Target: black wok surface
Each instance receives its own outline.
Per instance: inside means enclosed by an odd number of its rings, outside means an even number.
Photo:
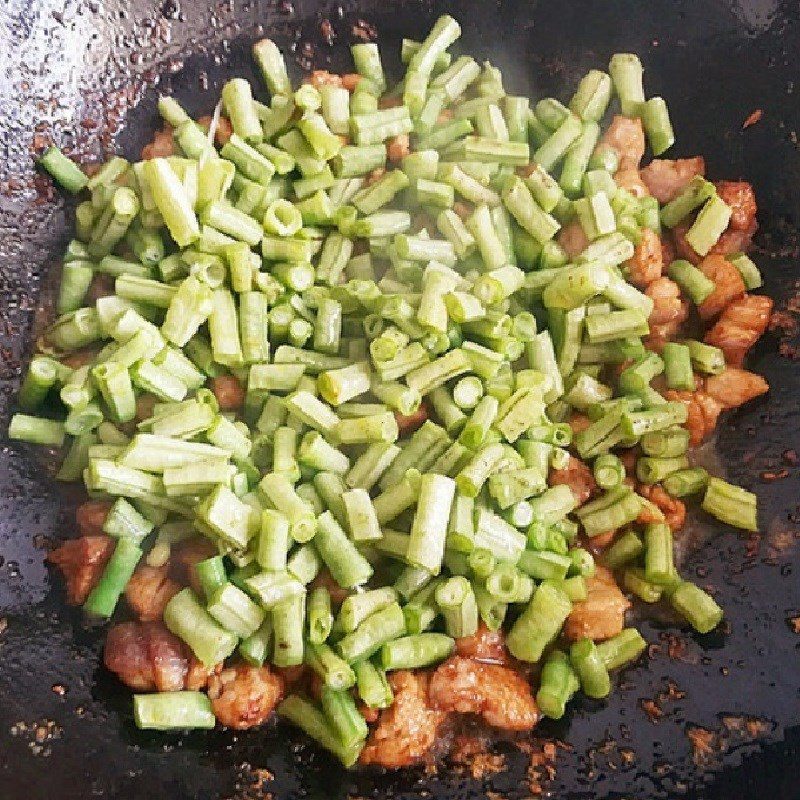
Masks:
[[[61,249],[70,237],[69,205],[32,171],[31,151],[51,139],[88,159],[115,150],[134,158],[158,122],[154,103],[159,91],[173,91],[192,112],[209,113],[228,73],[252,75],[248,43],[266,33],[293,50],[295,67],[345,67],[354,29],[379,31],[387,64],[397,67],[397,46],[402,36],[420,37],[443,10],[458,16],[464,30],[459,48],[502,66],[509,90],[539,96],[555,91],[568,96],[576,79],[590,66],[604,65],[614,50],[638,51],[647,66],[647,92],[666,96],[678,137],[675,155],[705,154],[711,177],[744,178],[754,183],[760,206],[756,256],[788,329],[766,335],[753,354],[750,367],[765,375],[773,389],[767,398],[724,420],[718,437],[717,456],[730,477],[760,494],[762,535],[746,537],[704,520],[711,538],[690,557],[686,572],[714,591],[727,612],[723,629],[701,638],[646,621],[641,629],[652,646],[648,658],[624,673],[607,704],[583,700],[558,724],[542,724],[531,741],[534,752],[546,741],[559,741],[553,775],[540,781],[543,792],[565,798],[800,798],[796,766],[800,739],[800,637],[790,620],[800,614],[797,539],[800,534],[800,469],[797,464],[800,376],[790,327],[800,313],[797,226],[800,221],[799,87],[800,3],[775,0],[623,0],[616,2],[329,2],[232,0],[6,0],[0,11],[0,431],[5,431],[20,375]],[[85,628],[78,614],[66,607],[60,582],[42,565],[46,544],[72,532],[67,495],[50,479],[48,462],[30,448],[0,440],[0,799],[142,798],[357,797],[440,798],[531,797],[530,754],[502,741],[492,749],[505,756],[505,769],[480,781],[442,768],[437,775],[347,773],[285,725],[243,734],[219,731],[182,736],[141,733],[133,727],[129,693],[98,666],[103,633]],[[691,748],[698,729],[712,747],[705,756]],[[743,131],[742,123],[754,109],[763,109],[763,120]],[[641,704],[653,699],[662,715],[653,721]]]

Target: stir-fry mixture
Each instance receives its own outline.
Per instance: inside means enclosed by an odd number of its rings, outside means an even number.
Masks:
[[[403,767],[423,758],[453,721],[470,714],[499,729],[530,732],[542,715],[559,719],[576,691],[597,699],[609,695],[615,671],[639,658],[647,643],[625,619],[632,600],[662,604],[701,634],[716,628],[724,613],[709,594],[677,573],[673,548],[691,502],[730,526],[757,529],[756,497],[695,465],[692,448],[707,439],[721,414],[768,391],[766,381],[743,368],[743,359],[768,326],[771,299],[748,292],[762,285],[758,269],[745,253],[756,228],[756,202],[749,183],[705,179],[703,158],[659,159],[675,140],[664,99],[644,97],[642,65],[634,54],[618,54],[582,79],[568,104],[507,94],[497,68],[448,51],[460,35],[459,23],[445,15],[423,42],[403,41],[405,78],[389,88],[375,43],[353,45],[353,74],[312,73],[295,91],[278,47],[266,38],[252,48],[270,98],[239,77],[226,82],[213,116],[193,121],[172,96],[158,102],[165,125],[135,164],[118,156],[86,173],[55,147],[40,162],[66,190],[82,195],[64,262],[57,317],[43,336],[21,389],[9,436],[67,450],[57,478],[84,482],[89,498],[77,511],[77,534],[47,556],[65,577],[68,599],[94,618],[109,620],[104,664],[134,691],[134,717],[141,729],[253,728],[280,714],[344,762]],[[655,158],[642,167],[647,143]]]

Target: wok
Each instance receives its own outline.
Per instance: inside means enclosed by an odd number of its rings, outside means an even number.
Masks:
[[[800,798],[796,766],[800,733],[800,636],[790,620],[800,614],[797,574],[800,513],[797,459],[800,380],[789,310],[780,330],[766,335],[752,356],[752,368],[765,375],[773,389],[767,398],[724,420],[716,442],[718,458],[730,477],[760,494],[762,535],[744,537],[704,519],[710,537],[687,561],[688,574],[715,591],[727,614],[723,629],[700,638],[646,620],[641,629],[652,646],[644,662],[625,671],[608,703],[581,700],[562,722],[542,724],[526,753],[501,740],[490,749],[503,757],[503,769],[479,779],[466,772],[347,773],[286,725],[242,734],[220,731],[179,736],[139,732],[132,725],[129,693],[98,665],[103,633],[85,627],[78,613],[66,607],[60,583],[43,566],[44,547],[70,531],[69,497],[49,476],[48,462],[23,445],[3,443],[0,457],[0,798],[198,798],[394,796],[405,798],[532,797],[530,761],[544,741],[558,741],[552,775],[542,774],[541,789],[560,797]],[[756,257],[779,308],[800,310],[797,225],[800,221],[800,106],[795,85],[800,47],[800,3],[776,0],[618,0],[614,2],[349,0],[338,3],[285,0],[6,0],[0,12],[0,153],[1,430],[5,432],[13,395],[53,283],[55,261],[70,236],[70,205],[33,171],[32,153],[51,139],[87,160],[115,151],[135,157],[158,123],[154,102],[159,92],[173,92],[193,114],[211,112],[222,82],[231,73],[253,77],[248,44],[267,33],[286,48],[295,67],[345,68],[353,36],[379,34],[386,63],[397,73],[400,37],[420,37],[444,10],[457,16],[465,29],[459,48],[497,63],[515,93],[568,93],[580,75],[621,49],[640,53],[646,67],[648,93],[667,97],[678,136],[676,155],[705,154],[709,176],[751,180],[760,204]],[[743,129],[743,121],[758,108],[764,115],[758,123]]]

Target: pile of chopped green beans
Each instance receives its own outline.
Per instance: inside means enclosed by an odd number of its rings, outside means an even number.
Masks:
[[[348,765],[355,763],[368,731],[355,700],[381,710],[393,702],[386,671],[427,667],[451,655],[455,638],[505,627],[510,653],[523,662],[543,662],[537,700],[544,714],[558,719],[578,688],[595,698],[610,692],[609,672],[637,658],[646,642],[632,627],[606,642],[579,641],[568,651],[554,647],[574,602],[585,599],[595,560],[577,539],[625,528],[602,558],[645,603],[665,597],[696,631],[709,632],[723,617],[714,599],[675,571],[671,529],[663,522],[631,527],[648,501],[625,484],[625,467],[614,449],[642,446],[636,477],[677,497],[702,495],[702,508],[731,525],[756,529],[755,496],[689,465],[685,405],[666,401],[649,383],[664,371],[669,388],[693,389],[692,371],[718,373],[726,367],[722,351],[699,342],[670,343],[661,357],[644,349],[652,300],[626,281],[624,266],[646,227],[659,231],[701,208],[686,237],[699,254],[707,253],[727,224],[731,211],[701,177],[664,208],[615,186],[616,152],[598,144],[601,123],[615,95],[624,114],[641,118],[654,155],[674,142],[666,106],[659,96],[645,101],[640,61],[633,54],[615,54],[607,72],[589,71],[568,103],[507,95],[497,68],[447,51],[460,35],[458,22],[444,15],[423,42],[403,41],[404,81],[389,89],[375,43],[352,46],[358,81],[354,91],[335,85],[292,87],[281,52],[267,39],[252,49],[271,97],[269,104],[254,98],[249,82],[236,77],[223,86],[221,104],[234,132],[219,150],[213,142],[221,108],[206,131],[171,97],[160,98],[159,112],[172,127],[177,155],[133,163],[115,156],[90,178],[55,147],[40,162],[66,190],[88,196],[76,208],[76,237],[67,247],[57,311],[25,378],[9,436],[53,447],[70,440],[58,479],[84,482],[90,496],[115,500],[103,528],[117,543],[104,573],[84,604],[88,614],[109,618],[137,564],[164,565],[174,544],[199,532],[220,548],[197,568],[203,594],[184,588],[168,604],[163,621],[210,668],[236,653],[252,665],[309,665],[325,685],[319,704],[293,694],[278,709]],[[161,729],[214,726],[208,698],[198,692],[135,696],[136,724]],[[570,448],[592,467],[601,495],[579,507],[568,485],[548,486],[548,471],[568,465]],[[691,263],[674,262],[669,273],[698,304],[714,287]],[[232,374],[246,391],[239,412],[222,409],[206,381]],[[553,237],[576,217],[590,244],[572,261]],[[308,588],[323,568],[349,595],[336,614],[326,587]],[[115,293],[83,305],[96,274],[114,277]],[[410,135],[410,150],[397,164],[387,161],[387,141]],[[60,357],[89,347],[95,350],[88,364],[71,369]],[[574,437],[566,419],[574,408],[587,415],[592,424]],[[59,420],[35,415],[49,395],[64,407]],[[428,417],[408,435],[397,424],[422,409]],[[151,415],[135,423],[140,396],[155,395]],[[632,363],[613,381],[610,366]]]

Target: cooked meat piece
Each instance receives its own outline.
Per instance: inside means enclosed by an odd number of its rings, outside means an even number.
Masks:
[[[662,255],[662,264],[666,269],[677,257],[674,245],[670,237],[663,234],[660,240]]]
[[[628,449],[625,449],[617,453],[625,468],[627,476],[629,477],[635,474],[635,466],[638,458],[641,454],[641,450],[638,448],[632,448]]]
[[[376,723],[378,721],[380,714],[380,709],[370,707],[362,702],[359,702],[357,707],[360,714],[369,725]]]
[[[741,366],[747,353],[763,334],[769,323],[773,302],[771,298],[759,295],[745,295],[739,299],[732,301],[723,311],[716,323],[705,335],[705,342],[718,347],[723,350],[727,364],[737,367]]]
[[[117,674],[121,681],[129,687],[138,691],[179,691],[184,689],[189,668],[190,656],[187,647],[160,622],[150,623],[126,622],[114,626],[109,630],[106,640],[104,654],[104,663],[109,670]]]
[[[399,434],[400,437],[411,434],[423,424],[428,419],[429,415],[427,404],[423,401],[419,406],[415,413],[408,415],[403,415],[396,411],[394,415],[397,422]]]
[[[769,391],[769,386],[762,376],[739,368],[729,367],[718,375],[707,376],[705,383],[705,390],[707,394],[727,409],[735,408]]]
[[[674,532],[678,530],[684,525],[686,514],[686,508],[683,502],[670,496],[659,484],[649,485],[641,484],[638,489],[639,494],[652,502],[664,514],[664,520]],[[661,521],[651,510],[645,507],[637,518],[637,522],[644,524]]]
[[[161,620],[166,603],[181,589],[180,584],[170,578],[170,565],[166,564],[160,567],[151,567],[141,562],[134,572],[125,589],[125,597],[129,606],[138,619],[143,622]]]
[[[220,115],[218,121],[214,137],[215,142],[218,147],[222,147],[230,138],[233,133],[232,126],[229,119],[225,115]],[[205,115],[197,118],[197,122],[206,132],[209,128],[213,118],[209,115]]]
[[[316,701],[320,701],[324,684],[323,678],[316,672],[312,670],[309,673],[307,679],[308,693],[311,698]]]
[[[661,241],[657,234],[649,228],[643,228],[641,241],[635,248],[633,257],[624,264],[629,281],[639,288],[644,289],[655,280],[661,277],[664,265]]]
[[[484,662],[500,664],[507,664],[511,658],[505,644],[505,637],[502,630],[490,631],[482,621],[475,635],[456,639],[456,651],[458,655]]]
[[[635,198],[642,198],[650,195],[647,185],[642,181],[638,168],[629,168],[627,169],[619,169],[614,175],[614,180],[618,187],[624,189],[632,194]]]
[[[145,392],[139,395],[136,399],[136,412],[135,419],[140,422],[152,417],[156,403],[159,403],[159,398],[153,394]]]
[[[708,321],[720,315],[730,303],[742,297],[745,291],[745,287],[741,275],[734,265],[721,255],[709,255],[700,263],[699,268],[715,285],[715,289],[698,308],[701,317],[704,321]]]
[[[521,731],[531,730],[539,720],[540,715],[527,680],[515,670],[502,665],[486,663],[460,656],[453,656],[437,668],[431,679],[428,695],[433,706],[445,711],[480,715],[489,725],[506,730]]]
[[[653,281],[645,290],[645,294],[653,300],[654,305],[648,320],[650,332],[644,341],[646,348],[660,353],[667,342],[673,340],[680,332],[684,322],[688,319],[690,307],[689,301],[682,297],[678,285],[666,276],[662,276]]]
[[[342,76],[342,86],[350,92],[353,92],[362,78],[361,74],[355,73],[347,73]]]
[[[745,182],[721,181],[715,184],[718,194],[733,210],[729,225],[707,255],[718,255],[723,256],[742,251],[747,251],[757,228],[756,214],[757,208],[754,194],[751,185]],[[696,264],[702,260],[685,239],[685,235],[697,214],[692,214],[673,228],[673,239],[680,256]]]
[[[365,184],[368,186],[373,184],[380,180],[386,173],[386,169],[383,167],[377,167],[368,173]]]
[[[735,408],[767,392],[770,387],[761,376],[735,367],[728,367],[723,373],[705,378],[695,376],[696,388],[695,392],[669,390],[663,395],[669,400],[680,400],[687,408],[688,416],[685,425],[690,433],[690,444],[693,446],[701,443],[714,429],[722,410]]]
[[[757,204],[752,186],[744,181],[723,181],[715,182],[718,195],[732,210],[729,226],[729,230],[748,233],[752,236],[757,226],[756,218],[757,210]]]
[[[667,159],[655,159],[646,167],[640,170],[640,176],[651,194],[662,204],[668,203],[680,194],[696,175],[704,175],[705,171],[704,158],[701,156],[691,158],[671,160]]]
[[[61,363],[73,369],[77,369],[90,363],[95,359],[99,350],[96,346],[76,351],[75,351],[64,356],[59,359]]]
[[[309,668],[303,664],[286,667],[274,667],[274,670],[282,680],[287,691],[293,689],[295,685],[303,683],[308,676]]]
[[[210,669],[208,668],[192,654],[189,655],[189,665],[185,681],[185,690],[192,691],[199,691],[207,686],[210,676],[221,671],[223,665],[221,663]]]
[[[197,577],[195,567],[197,563],[218,554],[217,550],[210,541],[200,536],[196,536],[178,543],[172,547],[170,559],[173,577],[182,585],[190,585],[197,595],[202,595],[202,588]]]
[[[84,602],[101,577],[106,565],[112,554],[115,546],[114,540],[105,534],[83,536],[66,542],[48,554],[47,560],[60,569],[66,581],[68,602],[73,605],[79,605]]]
[[[428,686],[430,678],[429,673],[401,670],[389,674],[389,680],[394,692],[394,702],[391,707],[382,711],[376,727],[372,730],[360,757],[361,764],[373,764],[395,769],[408,766],[419,761],[435,743],[440,727],[448,715],[444,712],[431,707],[428,698]]]
[[[692,214],[680,222],[672,228],[672,242],[678,258],[687,260],[696,266],[703,260],[693,249],[686,239],[686,234],[691,226],[695,218],[696,214]]]
[[[209,680],[208,693],[215,716],[222,725],[236,729],[246,729],[259,726],[266,722],[283,695],[284,685],[282,679],[267,667],[256,667],[244,664],[237,664],[236,666],[225,668],[217,675],[212,675]]]
[[[115,291],[115,282],[112,276],[101,274],[95,274],[92,280],[83,302],[86,305],[93,305],[98,299],[114,295]]]
[[[173,129],[168,123],[164,123],[164,127],[154,133],[153,140],[144,147],[141,152],[141,160],[148,160],[156,158],[167,158],[174,155],[175,151],[173,137]]]
[[[380,99],[378,105],[380,109],[385,109],[394,108],[402,105],[403,103],[401,97],[394,95],[386,95]]]
[[[350,593],[347,589],[342,588],[333,578],[327,568],[322,568],[312,583],[310,589],[316,588],[318,586],[323,586],[328,589],[333,604],[339,606]]]
[[[112,504],[110,501],[86,501],[76,508],[76,521],[79,531],[82,536],[95,536],[104,534],[102,528]]]
[[[611,572],[598,565],[594,576],[586,579],[588,596],[586,600],[575,603],[565,625],[564,632],[568,639],[575,641],[587,637],[597,641],[615,636],[624,628],[625,611],[631,606],[618,587]]]
[[[318,89],[326,85],[338,87],[342,87],[342,79],[340,75],[329,72],[325,70],[314,70],[311,74],[304,79],[304,83],[308,83]]]
[[[700,388],[702,381],[698,382],[698,388],[695,392],[668,390],[664,395],[667,400],[680,400],[687,408],[688,416],[685,425],[690,434],[690,444],[694,446],[700,444],[715,428],[719,415],[723,408],[721,404]]]
[[[557,237],[557,242],[566,252],[571,260],[584,250],[589,242],[583,229],[578,219],[571,221],[560,230]]]
[[[610,530],[588,538],[584,546],[595,556],[599,556],[614,540],[617,534],[617,529]]]
[[[589,427],[592,423],[589,417],[579,412],[573,411],[567,421],[574,435],[581,432]]]
[[[600,145],[608,145],[616,151],[619,157],[618,170],[638,169],[645,150],[645,140],[644,131],[641,120],[637,118],[631,118],[615,114],[609,127],[600,141]]]
[[[653,309],[648,319],[650,325],[662,325],[674,322],[677,318],[685,319],[687,311],[681,297],[680,287],[668,277],[659,277],[646,288],[645,294],[653,300]]]
[[[549,482],[550,486],[561,485],[568,485],[579,505],[587,501],[595,491],[597,487],[590,469],[583,461],[571,455],[567,467],[561,470],[550,469]]]
[[[648,320],[650,333],[645,340],[645,345],[648,349],[660,353],[667,342],[673,340],[680,331],[683,324],[689,316],[689,301],[681,297],[679,286],[669,278],[663,276],[658,278],[648,285],[645,292],[654,302],[653,309]]]
[[[393,163],[399,163],[404,157],[410,153],[410,142],[408,134],[400,134],[389,139],[387,143],[387,156],[389,161]]]
[[[453,211],[463,220],[468,219],[471,215],[473,210],[471,205],[461,200],[456,200],[453,205]]]
[[[219,405],[221,411],[238,411],[244,403],[245,395],[244,389],[240,381],[234,375],[221,375],[213,378],[211,382],[211,389],[215,396]]]

